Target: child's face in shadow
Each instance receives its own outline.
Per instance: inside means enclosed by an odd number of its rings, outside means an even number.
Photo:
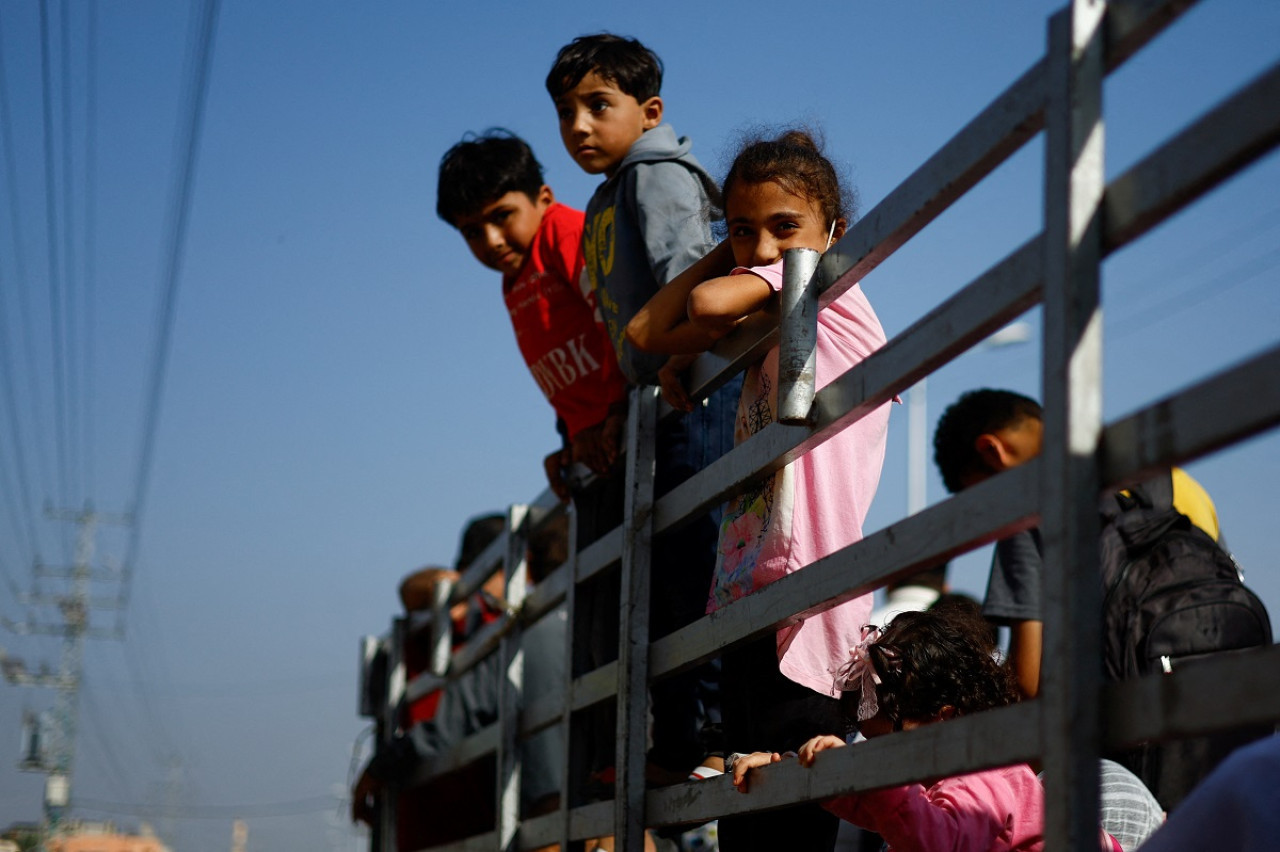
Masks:
[[[836,221],[834,229],[825,219],[818,201],[793,194],[773,180],[759,183],[734,183],[726,200],[726,215],[729,237],[735,261],[740,266],[753,267],[768,266],[782,259],[784,250],[792,248],[807,248],[822,252],[826,251],[832,239],[840,238],[844,231],[844,220]]]
[[[900,725],[896,727],[893,721],[881,709],[874,717],[858,722],[858,731],[870,739],[894,732],[895,730],[908,731],[955,717],[955,709],[947,704],[935,716],[928,718],[905,718],[901,720]]]
[[[475,257],[485,266],[510,277],[518,273],[528,256],[529,250],[546,211],[554,200],[552,192],[545,184],[533,198],[520,191],[507,192],[471,215],[457,217],[455,224]]]

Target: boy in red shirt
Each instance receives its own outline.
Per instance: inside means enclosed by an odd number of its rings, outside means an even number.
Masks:
[[[445,153],[439,169],[437,214],[460,232],[478,261],[503,275],[502,291],[519,347],[532,375],[557,414],[557,426],[565,445],[546,457],[545,468],[552,490],[563,500],[569,499],[569,466],[579,461],[598,474],[608,474],[618,456],[625,416],[626,384],[591,298],[578,287],[583,265],[581,250],[584,214],[556,202],[551,188],[543,182],[542,168],[525,141],[503,130],[493,130],[458,143]]]

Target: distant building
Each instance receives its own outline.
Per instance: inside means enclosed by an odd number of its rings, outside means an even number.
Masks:
[[[172,852],[144,824],[137,835],[119,833],[112,823],[82,823],[73,823],[45,843],[46,852]]]

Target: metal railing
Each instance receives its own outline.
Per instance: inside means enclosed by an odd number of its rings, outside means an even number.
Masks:
[[[467,598],[495,569],[507,571],[509,610],[448,663],[453,678],[490,652],[503,655],[502,719],[423,770],[433,776],[493,751],[498,767],[496,830],[447,849],[520,849],[614,834],[621,849],[640,850],[645,827],[672,825],[1024,761],[1043,762],[1046,787],[1046,850],[1097,848],[1097,756],[1104,750],[1280,719],[1280,648],[1241,653],[1169,674],[1103,685],[1099,668],[1099,613],[1097,497],[1280,424],[1280,345],[1109,425],[1102,420],[1100,263],[1275,147],[1280,137],[1280,63],[1236,91],[1108,184],[1104,180],[1101,90],[1104,79],[1193,4],[1187,0],[1077,1],[1049,19],[1047,53],[820,257],[787,256],[782,318],[756,318],[698,361],[691,370],[692,394],[701,398],[781,341],[783,416],[655,503],[651,474],[658,399],[652,387],[633,391],[627,434],[627,520],[525,594],[523,567],[527,536],[560,508],[549,495],[510,510],[506,535],[488,549],[438,607],[434,630],[447,631],[446,605]],[[695,782],[646,791],[644,777],[646,686],[725,650],[1033,524],[1043,529],[1045,544],[1045,646],[1041,699],[923,728],[834,753],[809,770],[787,762],[759,771],[750,796],[737,796],[727,783]],[[650,537],[707,511],[830,437],[1038,304],[1043,306],[1045,445],[1041,457],[914,514],[651,644],[648,635],[648,558]],[[1045,134],[1045,229],[962,288],[867,359],[814,395],[810,370],[816,309],[846,291],[1041,131]],[[570,715],[616,696],[618,704],[617,798],[519,821],[519,742],[551,725],[569,726]],[[521,701],[520,631],[563,603],[572,615],[577,586],[619,561],[622,577],[619,661],[571,680],[564,693],[530,705]],[[399,620],[384,644],[390,658],[388,701],[379,711],[385,736],[395,730],[399,706],[439,685],[434,674],[405,683],[400,654],[408,624]],[[394,814],[386,808],[378,845],[394,849]],[[569,802],[567,770],[560,802]]]

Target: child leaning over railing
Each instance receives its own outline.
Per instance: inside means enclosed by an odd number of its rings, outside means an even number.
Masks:
[[[863,641],[851,649],[850,660],[835,673],[843,704],[864,736],[873,737],[911,729],[1017,702],[1018,693],[1012,672],[992,656],[987,624],[978,615],[957,606],[899,614],[883,632],[874,627],[865,627]],[[845,820],[880,834],[892,852],[922,852],[939,849],[973,852],[1034,852],[1043,848],[1045,790],[1028,764],[1015,765],[877,790],[853,792],[827,800],[823,806]],[[731,756],[733,784],[743,793],[749,790],[749,770],[793,756],[760,752]],[[845,738],[823,734],[803,744],[796,755],[802,765],[810,768],[819,752],[845,747]],[[1102,849],[1121,850],[1119,843],[1100,829]]]

